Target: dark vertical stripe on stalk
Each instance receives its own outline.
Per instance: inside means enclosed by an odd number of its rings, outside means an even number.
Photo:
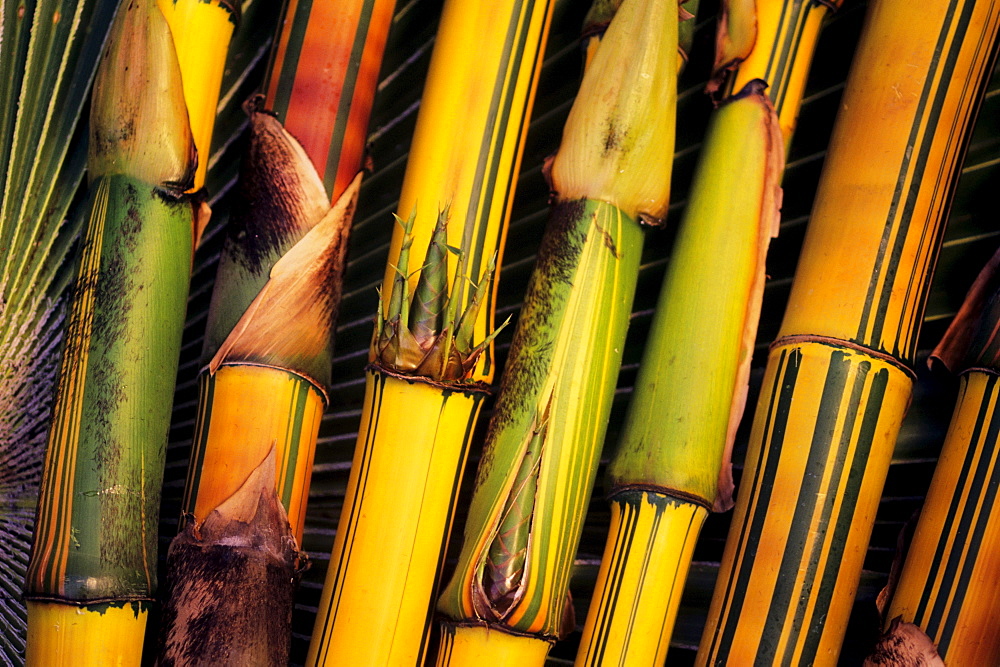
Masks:
[[[629,554],[635,534],[635,529],[639,516],[639,511],[636,501],[641,502],[641,494],[627,493],[614,501],[619,503],[621,514],[620,526],[614,539],[615,548],[610,561],[614,569],[609,571],[606,587],[594,632],[590,640],[591,650],[587,653],[592,657],[588,664],[604,665],[604,656],[607,646],[607,635],[615,615],[622,582],[626,559],[622,557],[622,553]],[[599,647],[596,653],[592,647]]]
[[[423,633],[416,665],[424,665],[430,634],[429,630],[435,616],[434,612],[437,601],[437,593],[440,587],[440,582],[444,573],[446,552],[452,525],[465,462],[472,440],[476,419],[468,419],[463,440],[463,453],[456,461],[456,467],[451,478],[453,482],[452,489],[449,499],[447,516],[442,531],[439,550],[440,558],[433,582],[431,595],[428,601]],[[483,395],[478,393],[471,395],[475,403],[472,414],[477,414]],[[445,392],[443,396],[441,411],[443,415],[445,405],[452,392]]]
[[[668,594],[667,600],[672,600],[674,593],[674,588],[679,582],[677,574],[680,570],[682,565],[688,566],[690,561],[681,562],[679,559],[676,564],[675,570],[671,578],[671,589]],[[700,525],[697,529],[694,525],[695,521],[696,513],[692,512],[690,516],[688,525],[683,542],[687,543],[691,536],[692,531],[700,531]],[[667,623],[667,619],[671,611],[670,605],[663,605],[663,615],[660,623],[660,627],[665,627]],[[657,654],[659,654],[661,645],[665,642],[669,645],[671,638],[669,635],[661,636],[657,648]],[[673,502],[678,502],[682,503],[687,501],[680,501],[673,499],[669,499]]]
[[[281,500],[286,509],[291,507],[294,484],[299,456],[299,450],[303,443],[301,438],[305,413],[311,388],[309,384],[295,376],[297,387],[291,398],[291,409],[287,412],[292,418],[288,424],[285,438],[286,460],[286,467],[282,476],[283,480],[283,492]]]
[[[214,401],[215,386],[216,382],[214,375],[204,371],[199,377],[199,413],[197,421],[199,429],[195,432],[182,506],[182,512],[186,514],[193,514],[195,507],[206,450],[211,417],[211,407]]]
[[[280,65],[280,71],[270,73],[278,78],[278,83],[275,94],[275,99],[269,101],[272,110],[279,119],[283,120],[287,111],[295,81],[300,56],[312,8],[313,0],[298,0],[293,21],[294,25],[291,29],[283,61]],[[277,45],[280,41],[280,34],[275,44]]]
[[[964,598],[971,578],[976,567],[978,555],[986,530],[992,519],[992,510],[1000,483],[1000,468],[997,464],[997,455],[996,440],[1000,424],[995,411],[992,416],[990,432],[987,438],[987,443],[993,443],[987,465],[979,464],[984,468],[988,467],[992,469],[988,486],[984,489],[978,486],[970,490],[970,497],[974,492],[981,501],[975,506],[979,514],[975,527],[967,540],[968,550],[961,573],[953,589],[952,599],[958,602],[943,619],[943,625],[937,643],[942,656],[946,655],[947,649],[950,644],[958,619],[962,611],[961,602]],[[939,600],[940,606],[944,600]]]
[[[810,444],[808,456],[784,552],[779,568],[756,658],[755,665],[766,665],[774,661],[780,641],[786,630],[784,620],[787,615],[793,592],[801,578],[802,562],[820,490],[823,484],[833,437],[836,427],[847,381],[851,368],[851,362],[847,353],[836,349],[831,354]],[[826,502],[835,502],[835,495],[828,490]]]
[[[357,77],[361,66],[371,21],[375,0],[366,0],[362,7],[358,21],[349,61],[342,83],[342,87],[329,150],[324,171],[322,175],[327,192],[334,196],[340,196],[333,191],[338,171],[344,136],[350,115],[350,107],[354,100]]]
[[[869,361],[863,361],[858,366],[855,376],[851,393],[848,401],[839,445],[819,523],[820,529],[812,540],[814,557],[810,559],[804,579],[805,585],[799,598],[791,624],[791,636],[797,637],[805,623],[805,616],[809,598],[807,591],[811,592],[820,560],[814,555],[821,551],[828,529],[831,516],[838,497],[837,493],[844,470],[859,409],[862,403],[863,395],[871,365]],[[788,642],[782,664],[791,664],[794,656],[795,642]]]
[[[944,532],[945,537],[950,536],[955,538],[946,564],[942,573],[932,572],[929,579],[945,582],[939,591],[926,623],[926,630],[929,636],[936,636],[950,602],[949,591],[954,591],[958,600],[960,582],[969,576],[965,570],[974,567],[975,557],[973,551],[978,549],[989,513],[985,511],[976,521],[976,516],[984,506],[989,508],[996,493],[996,473],[989,475],[994,462],[992,453],[980,448],[979,438],[970,442],[970,450],[980,454],[972,480],[963,479],[963,483],[958,488],[957,498],[965,495],[966,499],[957,528]],[[1000,430],[1000,421],[989,407],[989,402],[985,400],[979,415],[990,416],[984,443],[995,443]],[[985,504],[977,503],[976,499],[985,496]],[[967,494],[961,494],[963,487],[967,489]]]
[[[991,78],[984,75],[984,71],[992,71],[996,58],[996,31],[989,28],[995,21],[992,9],[997,6],[992,3],[990,15],[984,22],[986,29],[979,34],[973,61],[979,63],[980,67],[967,73],[959,105],[960,109],[970,107],[983,98]],[[910,302],[910,293],[914,285],[918,286],[914,303],[924,304],[933,276],[933,268],[936,264],[941,245],[935,240],[930,252],[924,254],[925,262],[922,266],[914,265],[906,292],[906,302]],[[934,202],[941,202],[940,206],[944,207],[950,202],[957,187],[958,179],[946,177],[952,164],[942,161],[935,177],[929,179],[935,186],[930,209],[934,210]],[[962,114],[957,114],[952,118],[951,129],[948,133],[944,152],[946,156],[954,152],[958,157],[963,155],[972,135],[964,130],[970,119]],[[904,358],[909,359],[914,355],[917,335],[923,316],[922,308],[913,308],[907,325],[905,344],[901,346]],[[897,329],[896,340],[904,340],[903,327],[905,319],[901,318]],[[969,81],[977,82],[970,94]],[[956,149],[952,148],[955,142],[962,144]],[[942,224],[939,236],[944,233]],[[924,238],[919,245],[924,246]]]
[[[772,486],[761,481],[774,479],[779,461],[792,399],[794,395],[798,370],[802,360],[802,352],[797,348],[790,351],[782,350],[768,409],[768,417],[761,443],[760,453],[756,462],[747,512],[741,531],[738,549],[734,557],[733,570],[730,574],[723,605],[720,614],[726,617],[725,625],[717,624],[710,654],[726,655],[732,643],[750,576],[766,517],[763,509],[769,502]],[[782,372],[786,354],[789,358],[784,377]],[[751,521],[750,511],[758,507]],[[768,427],[773,429],[769,439]]]
[[[831,547],[826,559],[813,612],[820,611],[816,619],[807,624],[808,630],[800,659],[801,664],[811,664],[814,660],[825,625],[826,615],[840,571],[840,565],[853,522],[854,513],[867,468],[868,459],[875,436],[889,379],[889,370],[881,369],[873,374],[867,402],[865,406],[854,454],[850,464],[847,483],[841,496],[843,503],[837,514],[837,521],[831,541]]]
[[[1000,466],[998,466],[997,455],[998,450],[996,446],[1000,420],[995,410],[992,416],[990,432],[986,439],[991,445],[989,465],[992,469],[988,486],[977,507],[980,514],[969,540],[968,555],[957,584],[954,588],[953,599],[960,603],[947,615],[937,643],[942,656],[946,655],[957,622],[962,610],[961,602],[964,598],[971,578],[975,569],[979,551],[986,531],[992,519],[992,512],[1000,482]],[[975,488],[970,491],[970,495],[974,491],[978,496],[984,489]]]
[[[349,565],[358,516],[362,510],[364,492],[370,465],[371,449],[378,430],[378,419],[387,376],[375,372],[373,379],[374,384],[373,389],[372,405],[368,417],[368,426],[358,474],[358,481],[355,488],[354,501],[351,507],[343,545],[337,561],[337,570],[334,577],[331,597],[321,637],[323,641],[319,653],[317,664],[325,664],[331,647],[329,642],[330,630],[336,619],[342,592],[342,579],[346,574],[346,570]]]
[[[935,578],[935,573],[940,571],[942,562],[948,549],[948,541],[955,533],[954,523],[958,517],[962,501],[961,494],[954,494],[951,501],[945,522],[940,529],[940,535],[929,570],[929,578]],[[959,480],[968,480],[978,453],[978,443],[980,442],[985,421],[989,413],[988,402],[984,401],[979,410],[969,439],[969,443],[959,476]],[[926,586],[914,613],[914,623],[927,628],[925,616],[932,599],[932,586]],[[995,392],[997,381],[997,376],[989,375],[984,393],[991,395]]]
[[[785,30],[785,34],[781,49],[772,50],[767,66],[765,79],[771,87],[769,94],[774,103],[776,109],[780,112],[787,89],[789,79],[794,66],[794,57],[798,50],[808,16],[813,6],[811,0],[797,0],[791,3],[793,16],[791,20],[786,20],[790,2],[784,2],[779,20],[779,31]]]
[[[483,181],[489,176],[489,184],[495,184],[500,154],[503,144],[505,124],[496,122],[501,114],[506,121],[510,118],[510,107],[515,87],[510,79],[516,79],[517,67],[511,67],[511,57],[520,66],[527,30],[517,31],[523,22],[531,22],[531,8],[535,6],[534,0],[528,0],[528,12],[522,2],[515,2],[509,22],[491,98],[482,140],[479,146],[479,160],[476,164],[476,175],[472,182],[472,190],[465,216],[466,221],[475,220],[475,225],[465,225],[463,246],[476,253],[469,258],[469,273],[478,277],[482,260],[478,252],[482,247],[485,231],[482,214],[484,203],[491,199],[490,193],[484,193]],[[514,39],[518,40],[517,49],[514,48]]]
[[[885,316],[909,223],[909,217],[912,213],[912,198],[918,190],[917,185],[925,165],[941,103],[948,90],[947,81],[958,53],[957,48],[945,53],[945,47],[955,19],[957,0],[950,0],[917,107],[906,146],[918,146],[918,138],[921,132],[925,133],[917,151],[906,150],[896,177],[896,187],[887,214],[882,238],[872,271],[872,275],[861,316],[857,336],[857,342],[866,343],[877,349],[883,349],[880,339]],[[963,10],[962,21],[966,22],[974,3],[966,1]],[[896,221],[900,201],[905,195],[907,199],[902,217]],[[944,71],[938,76],[942,53],[947,56]],[[884,277],[881,292],[878,296],[878,305],[874,306],[880,277]],[[889,240],[895,230],[889,261],[884,257],[890,246]],[[913,175],[909,191],[903,188],[911,171]],[[873,319],[871,336],[866,336],[869,320],[874,315]],[[964,34],[965,24],[959,26],[960,34]],[[897,352],[895,344],[892,351]]]
[[[499,177],[499,166],[516,90],[516,85],[535,7],[535,0],[528,0],[526,4],[517,3],[504,45],[501,67],[496,80],[487,123],[488,130],[484,134],[468,209],[465,220],[476,220],[475,225],[467,225],[465,233],[469,257],[469,274],[478,279],[482,271],[483,259],[481,252],[484,243],[490,207]],[[517,132],[515,150],[520,146],[526,120],[529,94],[525,98],[520,115],[521,119]],[[488,347],[482,356],[484,373],[489,373],[493,362],[491,353]],[[505,212],[510,196],[510,180],[513,176],[508,173],[503,193]],[[493,313],[494,289],[487,290],[486,313]],[[535,80],[538,61],[537,53],[532,62],[529,81]],[[549,2],[544,0],[543,15],[548,16]],[[493,161],[488,160],[492,146]],[[524,28],[518,34],[518,28],[523,22]],[[512,46],[516,37],[518,41],[516,49]],[[500,99],[506,86],[506,95]]]
[[[643,492],[638,499],[638,505],[646,501],[655,508],[655,517],[647,538],[641,563],[641,574],[637,582],[637,590],[640,594],[633,596],[633,602],[628,615],[629,622],[622,644],[622,651],[618,658],[618,665],[626,665],[627,650],[630,645],[635,622],[638,612],[638,608],[652,556],[655,549],[656,537],[660,528],[666,504],[670,502],[668,498],[649,492]],[[671,600],[673,587],[676,583],[677,562],[675,560],[675,569],[671,579],[671,589],[665,597],[667,601]],[[637,510],[637,515],[641,510],[641,505]]]

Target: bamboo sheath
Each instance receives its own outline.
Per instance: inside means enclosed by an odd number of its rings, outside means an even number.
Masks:
[[[837,657],[898,428],[910,398],[914,349],[958,162],[993,59],[999,8],[995,3],[940,2],[931,6],[889,1],[874,3],[852,68],[785,317],[770,354],[737,505],[698,658],[698,664],[761,662],[833,664]]]
[[[139,664],[147,608],[155,587],[157,515],[173,383],[176,374],[189,276],[193,227],[192,204],[182,195],[193,179],[195,154],[182,95],[180,73],[169,29],[153,3],[131,1],[122,6],[94,87],[88,167],[91,187],[89,212],[45,464],[33,552],[28,572],[29,628],[28,664],[48,665],[112,660],[122,664]],[[139,132],[146,127],[157,127],[158,141],[144,146]],[[111,657],[106,651],[116,648],[123,652]]]
[[[552,11],[551,2],[501,2],[484,5],[451,1],[443,11],[398,206],[402,221],[393,237],[366,386],[363,416],[343,509],[309,651],[308,664],[418,664],[425,656],[432,608],[463,468],[486,384],[494,373],[491,348],[495,285],[491,280],[497,256],[501,254],[532,101]],[[447,269],[447,247],[459,249],[458,268]],[[432,358],[441,360],[433,371],[426,363]],[[371,627],[381,628],[378,638],[371,637]]]
[[[217,504],[232,494],[275,446],[279,463],[288,462],[275,479],[296,540],[301,540],[310,475],[329,373],[327,360],[332,342],[332,327],[340,291],[339,280],[334,280],[323,299],[331,310],[313,332],[304,332],[303,338],[315,339],[313,355],[295,350],[297,333],[289,325],[290,307],[286,305],[272,318],[271,342],[260,342],[261,350],[271,348],[271,354],[248,352],[214,360],[273,277],[274,266],[330,213],[329,200],[339,201],[359,172],[378,70],[394,6],[393,0],[358,0],[348,3],[291,3],[278,40],[264,106],[270,108],[284,126],[255,107],[251,108],[252,149],[241,185],[243,201],[236,206],[234,228],[224,250],[210,310],[203,359],[214,364],[200,380],[199,410],[194,449],[185,490],[184,511],[202,522]],[[312,241],[321,251],[329,249],[342,263],[349,218],[322,247],[322,238]],[[353,210],[356,185],[341,206]],[[329,100],[328,104],[314,105],[317,96]],[[317,67],[331,61],[336,67]],[[253,244],[251,237],[265,239]],[[274,352],[284,345],[284,354]]]
[[[677,64],[677,8],[667,3],[626,2],[621,5],[591,59],[564,131],[563,142],[551,165],[551,183],[557,195],[522,309],[481,462],[455,574],[442,594],[437,608],[446,615],[438,659],[439,665],[467,665],[494,651],[502,651],[509,661],[541,665],[552,642],[573,626],[572,608],[567,598],[569,576],[604,437],[639,266],[643,236],[638,220],[659,221],[665,211],[669,185]]]
[[[954,413],[914,535],[888,610],[887,635],[891,641],[899,635],[899,621],[914,624],[924,631],[948,664],[994,664],[1000,661],[1000,640],[992,616],[1000,591],[995,573],[1000,565],[1000,520],[993,508],[1000,472],[997,464],[1000,423],[997,401],[1000,396],[996,332],[999,310],[995,293],[997,255],[980,275],[953,323],[932,356],[949,368],[962,369]]]
[[[763,287],[765,250],[777,229],[784,147],[775,111],[756,82],[719,108],[707,135],[703,155],[667,273],[619,447],[608,468],[613,522],[576,662],[580,665],[617,664],[663,664],[693,548],[708,510],[730,508],[732,488],[729,454],[745,401],[748,373]],[[615,520],[619,513],[629,517],[617,528]]]

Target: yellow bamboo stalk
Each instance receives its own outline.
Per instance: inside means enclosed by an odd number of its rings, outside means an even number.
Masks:
[[[1000,7],[996,2],[951,2],[917,6],[896,0],[877,0],[870,7],[866,27],[854,61],[779,338],[771,349],[736,509],[698,657],[698,664],[773,662],[823,665],[836,663],[895,439],[912,389],[911,363],[953,182],[984,79],[992,64]]]
[[[753,79],[760,79],[768,83],[768,96],[773,101],[787,149],[794,131],[813,54],[824,20],[842,4],[842,0],[818,2],[811,0],[759,0],[752,2],[725,0],[718,26],[716,54],[713,77],[708,86],[709,93],[721,92],[722,98],[742,89]]]
[[[239,0],[157,0],[157,4],[169,24],[177,53],[184,89],[184,95],[198,156],[198,163],[192,191],[203,187],[207,170],[218,101],[229,45],[240,16]]]
[[[471,341],[486,342],[493,327],[495,285],[486,286],[496,256],[501,255],[528,119],[553,8],[550,2],[524,4],[510,0],[485,4],[450,0],[444,7],[397,210],[407,224],[398,226],[391,245],[379,317],[366,384],[366,395],[350,479],[308,656],[307,664],[395,665],[420,663],[426,653],[430,617],[464,464],[485,386],[494,374],[491,344],[463,360],[469,365],[456,367],[455,329],[434,328],[424,342],[429,348],[413,347],[414,338],[398,310],[390,309],[413,296],[422,272],[405,270],[424,266],[434,231],[446,235],[446,245],[463,250],[459,270],[444,270],[439,286],[459,312],[470,308]],[[420,357],[428,350],[438,350],[449,367],[444,375],[421,368]],[[442,231],[438,225],[440,213],[447,226]]]
[[[951,665],[996,664],[1000,661],[1000,630],[993,611],[1000,594],[1000,513],[994,508],[1000,480],[1000,360],[997,354],[998,302],[996,292],[1000,254],[996,255],[979,277],[953,323],[932,356],[951,370],[961,371],[958,395],[954,412],[928,493],[888,610],[886,642],[896,641],[907,632],[906,625],[912,624],[923,631],[942,657]]]

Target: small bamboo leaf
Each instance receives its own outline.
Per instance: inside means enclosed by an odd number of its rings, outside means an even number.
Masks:
[[[449,212],[447,207],[439,213],[438,221],[431,239],[414,293],[411,311],[413,321],[410,327],[418,341],[430,341],[444,329],[444,318],[448,297],[448,280],[447,269],[448,249],[446,244],[447,238],[447,223]]]

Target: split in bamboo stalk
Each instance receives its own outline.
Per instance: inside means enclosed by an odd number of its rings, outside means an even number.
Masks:
[[[770,238],[778,233],[784,148],[777,117],[758,80],[718,108],[705,140],[703,154],[668,269],[621,440],[608,470],[612,511],[611,528],[576,661],[577,665],[663,665],[695,543],[708,510],[723,511],[733,506],[730,454],[744,405],[764,281],[764,262]]]
[[[153,0],[128,0],[121,7],[94,85],[88,163],[90,206],[45,465],[33,551],[27,581],[29,616],[27,660],[29,664],[102,663],[139,664],[147,611],[155,586],[159,494],[189,277],[194,219],[192,202],[183,194],[191,185],[196,159],[183,96],[179,68],[168,26]]]
[[[0,662],[23,663],[26,639],[27,611],[22,596],[29,556],[45,447],[66,320],[65,307],[73,270],[68,257],[83,217],[70,207],[82,181],[86,159],[86,134],[78,126],[98,61],[118,4],[117,0],[65,0],[42,3],[5,3],[0,9],[4,35],[0,43],[0,194],[0,268],[0,457],[5,463],[0,474],[0,588],[0,615],[5,625],[0,637]]]
[[[443,665],[467,665],[503,650],[510,663],[542,664],[552,642],[575,625],[566,590],[604,435],[617,378],[644,238],[639,220],[658,223],[666,213],[671,169],[676,95],[678,9],[676,3],[624,0],[587,69],[549,173],[556,199],[521,313],[480,466],[456,573],[442,594],[438,608],[446,616],[438,662]]]
[[[426,654],[431,614],[469,444],[486,386],[494,372],[492,342],[496,283],[491,280],[501,255],[528,121],[552,12],[551,2],[515,2],[473,3],[451,0],[444,6],[398,206],[400,217],[392,240],[366,379],[365,401],[348,487],[307,660],[307,664],[420,664]]]
[[[981,275],[941,344],[930,359],[940,359],[948,369],[961,370],[958,397],[952,421],[887,615],[893,622],[887,630],[887,641],[897,640],[907,627],[898,622],[911,623],[925,632],[942,658],[952,665],[997,664],[1000,660],[1000,629],[994,620],[996,599],[1000,594],[1000,580],[995,576],[1000,563],[1000,516],[995,505],[1000,473],[997,459],[1000,454],[1000,416],[996,405],[1000,394],[1000,358],[996,335],[1000,314],[1000,297],[997,293],[1000,252]]]
[[[734,91],[740,91],[750,80],[761,79],[767,83],[769,96],[778,112],[781,129],[787,149],[794,131],[813,54],[824,19],[842,4],[843,0],[723,0],[717,32],[714,73],[706,92],[720,95],[723,99]]]
[[[334,327],[339,306],[348,235],[360,184],[361,161],[370,109],[395,0],[291,4],[273,59],[269,97],[257,96],[246,105],[250,120],[250,140],[211,305],[203,357],[206,365],[199,380],[199,406],[184,502],[187,521],[168,553],[168,601],[164,622],[162,662],[170,664],[191,660],[286,663],[291,635],[292,599],[305,556],[297,550],[302,537],[312,464],[330,376]],[[221,599],[209,594],[223,580],[232,594]],[[333,206],[324,180],[336,187]],[[334,102],[314,108],[317,96]],[[251,479],[272,481],[270,485],[250,484]],[[280,109],[280,114],[264,110],[271,105]]]
[[[896,0],[876,0],[871,6],[832,139],[790,299],[777,341],[771,347],[736,509],[698,657],[698,664],[765,662],[826,665],[836,663],[896,436],[912,392],[911,364],[953,183],[987,72],[991,72],[1000,4],[993,2],[958,2],[919,6]],[[896,56],[905,45],[907,59]]]

